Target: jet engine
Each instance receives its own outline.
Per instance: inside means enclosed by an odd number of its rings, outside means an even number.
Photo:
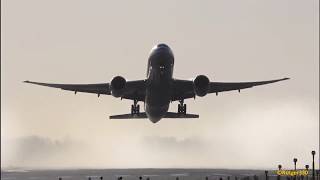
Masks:
[[[206,95],[208,91],[209,87],[209,82],[210,84],[209,78],[204,75],[199,75],[194,79],[193,83],[194,89],[194,91],[196,95],[202,97]]]
[[[111,92],[112,96],[117,97],[121,97],[125,89],[126,83],[126,79],[121,76],[117,76],[115,77],[111,80],[110,87]]]

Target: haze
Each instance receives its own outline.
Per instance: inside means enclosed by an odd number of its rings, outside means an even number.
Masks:
[[[292,158],[297,156],[299,168],[311,163],[311,150],[319,150],[319,1],[311,0],[266,0],[254,1],[250,0],[176,1],[152,1],[148,0],[132,1],[35,0],[2,0],[1,33],[1,107],[1,167],[70,168],[86,167],[93,168],[184,167],[199,168],[275,168],[280,163],[285,168],[293,168]],[[76,93],[47,88],[21,83],[25,80],[61,83],[100,83],[109,82],[113,76],[120,75],[131,80],[145,78],[147,59],[150,50],[156,43],[166,43],[171,47],[175,55],[174,77],[179,78],[192,78],[200,74],[205,74],[213,81],[250,81],[276,79],[289,76],[292,80],[236,92],[228,92],[187,101],[189,113],[199,113],[201,118],[194,120],[179,120],[165,119],[156,124],[146,120],[108,120],[109,115],[127,113],[132,102],[107,96],[98,97],[92,94]],[[176,111],[178,103],[172,103],[170,111]]]

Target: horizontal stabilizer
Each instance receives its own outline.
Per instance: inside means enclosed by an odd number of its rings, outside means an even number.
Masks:
[[[138,114],[127,114],[115,115],[109,116],[109,119],[144,119],[148,118],[145,112],[142,112]],[[165,116],[162,118],[199,118],[199,115],[195,114],[184,114],[172,112],[167,112]]]
[[[165,116],[163,117],[166,118],[199,118],[199,115],[195,114],[187,114],[179,113],[171,112],[167,112]]]
[[[144,119],[148,118],[145,112],[142,112],[138,114],[127,114],[115,115],[109,116],[109,119]]]

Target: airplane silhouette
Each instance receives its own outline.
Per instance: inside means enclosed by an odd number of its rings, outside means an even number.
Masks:
[[[131,106],[131,114],[114,115],[109,117],[111,119],[124,119],[149,118],[154,123],[158,122],[161,118],[197,118],[200,116],[196,114],[187,114],[187,107],[183,100],[190,98],[194,98],[198,96],[202,97],[211,93],[218,95],[219,92],[227,91],[244,89],[290,79],[286,78],[266,81],[250,82],[211,82],[207,76],[203,75],[199,75],[193,80],[181,80],[173,78],[174,60],[174,56],[169,46],[165,44],[159,44],[152,48],[152,49],[148,59],[147,72],[147,79],[131,81],[126,81],[126,79],[120,76],[117,76],[112,79],[110,83],[90,84],[60,84],[44,83],[28,81],[23,82],[44,86],[77,92],[94,93],[98,95],[111,95],[118,98],[134,100]],[[168,112],[170,102],[179,101],[177,112]],[[137,102],[144,102],[144,106],[145,112],[140,112],[140,106]]]

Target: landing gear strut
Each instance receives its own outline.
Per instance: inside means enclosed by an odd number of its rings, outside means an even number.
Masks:
[[[187,105],[185,103],[184,105],[184,100],[183,99],[178,102],[181,104],[178,104],[178,113],[181,114],[186,114],[187,109]]]
[[[140,105],[136,103],[138,103],[138,101],[136,100],[134,100],[134,104],[132,105],[131,106],[131,114],[133,115],[141,113],[140,112]]]

